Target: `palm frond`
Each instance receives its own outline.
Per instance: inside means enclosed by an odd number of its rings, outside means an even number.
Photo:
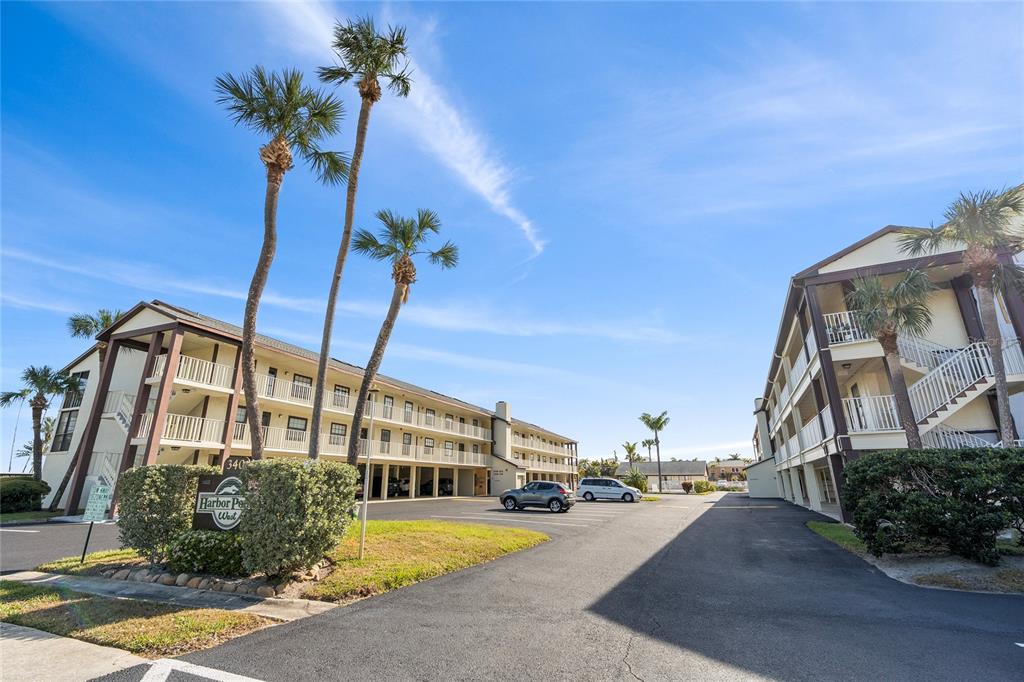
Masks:
[[[443,246],[436,250],[428,252],[428,260],[431,264],[438,265],[443,269],[451,269],[457,266],[458,260],[458,247],[453,243],[448,240]]]
[[[377,237],[370,232],[364,229],[358,229],[353,236],[351,248],[356,252],[366,255],[374,260],[384,260],[393,257],[395,253],[394,247],[389,243],[379,241]]]
[[[23,389],[19,391],[14,391],[0,392],[0,408],[5,408],[15,403],[26,400],[31,394],[30,389]]]
[[[339,185],[347,180],[350,167],[348,155],[340,152],[321,151],[314,146],[310,146],[301,152],[304,159],[308,161],[321,183],[329,185]]]

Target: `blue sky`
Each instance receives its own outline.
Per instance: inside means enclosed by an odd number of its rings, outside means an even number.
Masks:
[[[314,68],[328,63],[331,22],[361,13],[407,26],[415,72],[410,99],[385,98],[373,111],[355,223],[373,228],[373,211],[434,208],[461,249],[461,266],[447,273],[424,267],[394,334],[382,371],[486,406],[507,399],[515,415],[578,438],[583,457],[600,457],[646,436],[636,418],[643,411],[671,413],[662,455],[705,459],[750,450],[752,398],[761,391],[789,275],[885,224],[931,224],[958,191],[1016,184],[1024,177],[1024,4],[400,4],[2,3],[2,374],[2,387],[12,389],[26,364],[62,365],[86,347],[63,332],[67,314],[159,298],[237,323],[259,245],[264,177],[256,152],[262,140],[232,124],[214,102],[213,79],[252,66]],[[319,187],[301,165],[287,176],[281,197],[278,251],[259,318],[262,331],[308,347],[318,347],[323,303],[342,218],[343,190]],[[345,273],[334,355],[359,365],[367,358],[390,292],[388,266],[353,257]],[[358,101],[353,87],[339,90],[349,112],[333,148],[351,150]],[[5,468],[15,411],[3,413],[0,451]]]

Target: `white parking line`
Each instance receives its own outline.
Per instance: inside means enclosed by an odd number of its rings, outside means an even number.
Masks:
[[[37,533],[41,531],[36,530],[16,529],[0,528],[0,532],[4,532],[27,533]]]
[[[218,682],[260,682],[260,680],[178,660],[168,659],[159,659],[152,663],[150,668],[139,682],[165,682],[173,671],[179,671],[207,680]]]
[[[589,524],[584,524],[549,521],[537,521],[522,519],[521,517],[515,518],[497,518],[490,516],[472,516],[468,515],[454,516],[435,515],[431,518],[444,518],[451,519],[474,520],[499,521],[510,523],[522,523],[546,525],[571,526],[580,527],[589,527]]]

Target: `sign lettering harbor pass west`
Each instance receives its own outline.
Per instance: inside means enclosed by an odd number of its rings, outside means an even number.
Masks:
[[[239,523],[244,506],[244,500],[241,480],[234,476],[203,476],[199,480],[195,512],[192,525],[194,529],[225,530],[233,530]]]

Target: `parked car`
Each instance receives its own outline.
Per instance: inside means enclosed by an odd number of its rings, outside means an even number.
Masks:
[[[637,488],[628,486],[615,479],[609,478],[582,478],[578,485],[576,493],[587,501],[593,501],[597,499],[614,499],[626,502],[633,502],[638,501],[643,497],[643,493]]]
[[[520,488],[508,490],[501,493],[500,500],[505,509],[509,511],[520,510],[526,507],[545,507],[554,512],[567,512],[575,503],[576,499],[572,490],[558,482],[544,481],[533,481]]]

